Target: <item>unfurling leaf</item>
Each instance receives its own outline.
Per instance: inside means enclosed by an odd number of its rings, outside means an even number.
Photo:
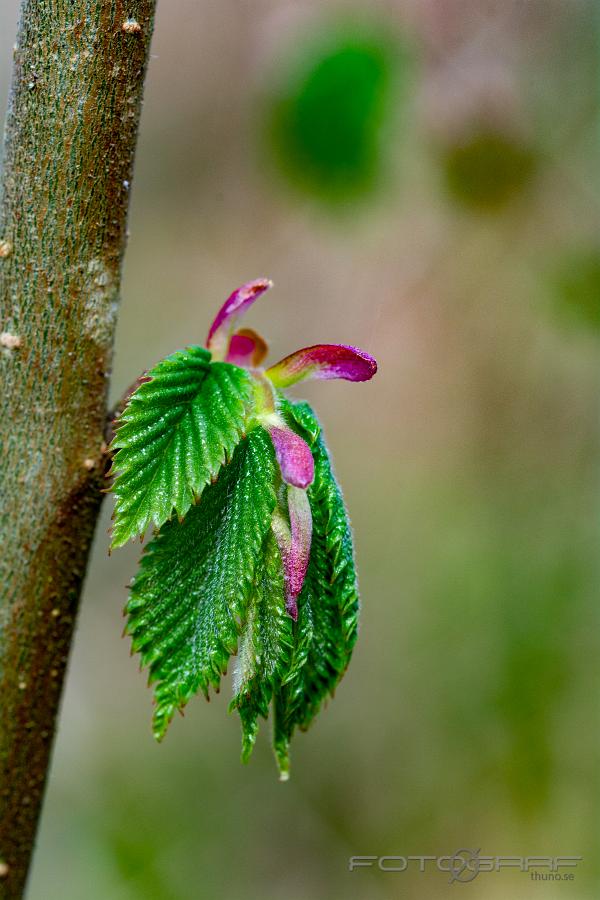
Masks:
[[[243,729],[242,759],[248,760],[258,731],[258,715],[267,718],[274,689],[280,682],[289,665],[289,656],[293,643],[292,620],[285,612],[284,579],[280,554],[274,534],[271,530],[265,537],[260,563],[256,570],[245,621],[243,626],[234,676],[234,696],[230,707],[239,711]]]
[[[150,665],[150,679],[157,682],[154,730],[157,737],[162,737],[176,709],[183,707],[198,690],[208,696],[209,686],[218,689],[230,656],[236,653],[240,618],[246,617],[249,597],[254,588],[255,572],[261,565],[261,553],[276,501],[274,489],[275,466],[273,449],[265,430],[257,428],[241,441],[231,462],[223,468],[217,481],[205,489],[200,502],[191,508],[181,525],[176,519],[166,523],[144,551],[139,572],[132,585],[127,611],[129,617],[127,628],[133,639],[133,650],[140,652],[143,665]]]
[[[296,632],[296,653],[304,659],[289,675],[275,696],[273,742],[280,769],[286,771],[288,764],[289,742],[296,726],[304,731],[316,715],[324,699],[333,692],[348,666],[357,635],[359,604],[351,532],[340,488],[333,474],[327,450],[320,431],[319,423],[307,404],[288,404],[286,408],[309,441],[311,431],[314,436],[315,479],[308,491],[313,520],[313,534],[310,560],[306,578],[298,602],[299,608]]]
[[[192,346],[161,361],[130,395],[116,425],[113,490],[116,496],[112,546],[119,546],[154,524],[157,531],[143,554],[127,606],[127,630],[153,685],[156,705],[153,722],[155,737],[162,739],[173,716],[197,692],[218,691],[231,657],[236,655],[231,708],[239,713],[243,731],[242,758],[248,760],[256,739],[259,719],[274,713],[273,744],[282,780],[289,776],[289,742],[295,729],[306,729],[347,668],[357,634],[358,598],[350,526],[317,418],[307,403],[291,403],[277,388],[317,373],[319,377],[367,380],[377,371],[375,361],[361,350],[337,345],[321,345],[293,355],[269,370],[257,368],[267,350],[265,342],[251,330],[235,330],[240,313],[271,285],[265,278],[246,284],[229,298],[209,332],[209,345],[222,361],[212,362],[210,351]]]

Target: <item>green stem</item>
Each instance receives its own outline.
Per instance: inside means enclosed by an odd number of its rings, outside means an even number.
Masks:
[[[58,710],[81,588],[100,504],[105,452],[103,434],[133,163],[156,0],[23,0],[5,135],[0,218],[0,428],[1,469],[0,556],[0,898],[22,897],[36,833]]]

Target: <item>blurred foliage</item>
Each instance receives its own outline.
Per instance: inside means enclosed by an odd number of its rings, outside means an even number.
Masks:
[[[538,165],[538,158],[534,149],[510,135],[497,130],[486,128],[468,134],[465,138],[447,146],[442,154],[442,165],[447,189],[456,202],[466,207],[486,211],[496,211],[505,205],[526,187]]]
[[[267,138],[280,169],[296,187],[309,193],[325,203],[340,204],[351,202],[371,192],[384,174],[384,149],[383,134],[392,117],[402,105],[401,87],[405,87],[408,62],[405,50],[381,30],[370,28],[347,28],[336,26],[331,31],[318,30],[317,36],[311,35],[292,51],[293,63],[286,60],[273,80],[281,85],[271,98],[267,116]]]
[[[553,286],[559,313],[564,320],[595,332],[600,332],[600,249],[594,248],[571,252],[558,268]]]

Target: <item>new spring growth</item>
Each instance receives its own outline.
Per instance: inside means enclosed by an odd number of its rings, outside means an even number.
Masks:
[[[376,373],[375,359],[353,346],[322,344],[301,349],[271,366],[265,365],[268,344],[254,330],[240,327],[240,319],[272,283],[262,278],[234,290],[217,314],[204,347],[192,345],[165,358],[147,372],[129,392],[118,415],[112,443],[115,505],[112,544],[113,548],[143,534],[152,523],[155,530],[130,586],[126,629],[154,687],[153,731],[161,741],[176,711],[181,711],[193,695],[218,690],[231,658],[235,656],[231,709],[239,712],[242,728],[242,759],[249,759],[261,719],[273,715],[272,743],[282,780],[289,775],[289,742],[296,729],[305,730],[346,672],[357,636],[359,601],[350,524],[318,419],[308,404],[286,398],[283,389],[309,378],[367,381]]]
[[[288,426],[277,408],[276,388],[285,388],[309,379],[341,379],[357,382],[370,380],[378,369],[375,359],[364,351],[349,345],[319,344],[298,350],[267,369],[261,367],[268,351],[268,345],[262,337],[250,329],[238,329],[239,320],[256,300],[273,285],[269,279],[259,279],[243,285],[231,294],[219,311],[209,330],[206,345],[213,359],[226,361],[247,369],[255,380],[255,414],[257,422],[270,434],[283,481],[287,489],[280,493],[273,521],[273,529],[282,557],[286,590],[286,609],[295,621],[298,615],[297,598],[302,588],[309,561],[312,530],[311,510],[305,492],[314,480],[314,463],[311,450],[306,441]]]

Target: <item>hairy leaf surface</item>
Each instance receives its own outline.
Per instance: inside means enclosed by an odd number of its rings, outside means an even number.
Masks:
[[[267,579],[275,585],[277,580],[274,568],[282,569],[280,559],[275,559],[266,573],[263,550],[276,500],[274,488],[276,473],[273,447],[268,434],[258,426],[239,444],[230,463],[222,468],[217,481],[205,489],[199,503],[191,507],[182,523],[175,519],[166,523],[144,552],[139,571],[133,582],[127,612],[129,617],[127,629],[133,638],[133,650],[141,652],[142,664],[150,666],[150,680],[158,682],[155,691],[154,731],[158,738],[163,736],[175,710],[184,706],[192,695],[200,690],[207,696],[210,685],[217,689],[230,657],[236,650],[240,627],[259,614],[255,612],[256,586],[265,584],[263,593],[267,593]],[[279,596],[279,586],[264,601],[275,615]]]
[[[132,394],[117,424],[117,433],[111,447],[116,451],[113,468],[117,475],[113,487],[116,499],[112,543],[116,547],[143,533],[151,521],[159,529],[175,512],[182,518],[233,452],[244,433],[252,394],[252,383],[249,374],[241,368],[223,362],[211,363],[208,350],[193,346],[170,355],[148,373],[147,380]]]
[[[246,761],[250,756],[258,730],[258,716],[267,718],[275,684],[279,684],[289,665],[293,639],[292,631],[293,622],[285,609],[284,580],[281,557],[274,534],[270,529],[265,538],[259,563],[256,569],[246,617],[241,636],[234,681],[234,696],[229,709],[237,709],[242,723],[242,758]]]
[[[289,741],[296,726],[306,729],[319,710],[324,699],[333,693],[348,665],[357,635],[359,600],[354,563],[351,531],[340,488],[333,474],[326,446],[321,435],[318,421],[307,404],[293,404],[286,400],[282,410],[291,424],[295,424],[307,442],[311,443],[315,462],[315,479],[308,492],[313,518],[313,535],[309,566],[304,586],[299,598],[299,617],[294,629],[294,647],[291,658],[297,660],[275,693],[273,742],[280,769],[287,770]]]

